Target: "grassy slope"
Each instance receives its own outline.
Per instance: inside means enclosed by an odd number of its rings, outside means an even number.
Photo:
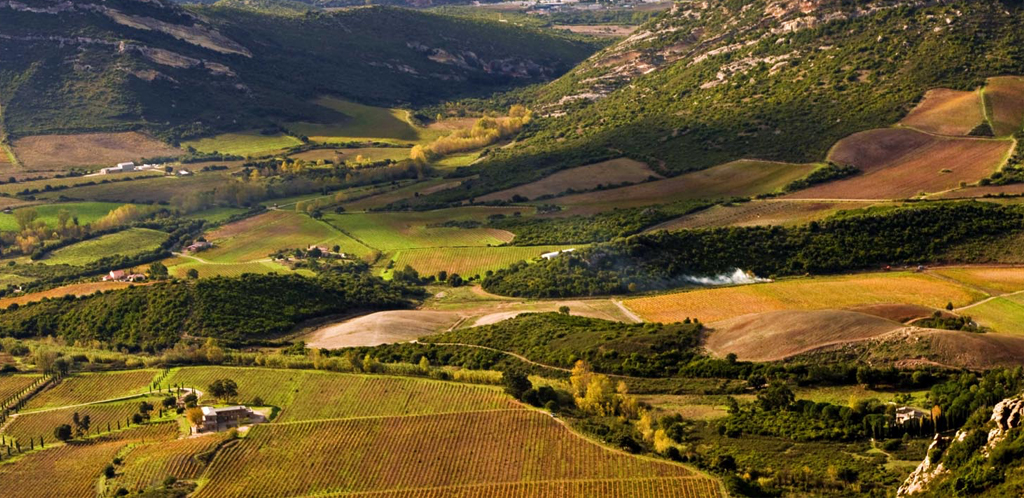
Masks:
[[[129,256],[155,249],[168,238],[168,234],[157,230],[134,228],[128,230],[77,243],[57,250],[50,254],[43,262],[47,264],[53,264],[84,265],[100,258],[115,255]]]

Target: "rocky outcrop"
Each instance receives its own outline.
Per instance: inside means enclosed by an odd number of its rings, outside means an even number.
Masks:
[[[962,429],[951,438],[943,438],[937,435],[932,443],[924,460],[898,489],[897,496],[902,497],[914,495],[928,490],[930,484],[944,477],[948,472],[941,462],[932,462],[931,457],[935,448],[951,447],[964,441],[969,432]],[[980,450],[987,457],[994,447],[1005,439],[1010,430],[1020,427],[1024,418],[1024,394],[1011,398],[1007,398],[995,405],[989,424],[991,428],[988,433],[986,445]]]

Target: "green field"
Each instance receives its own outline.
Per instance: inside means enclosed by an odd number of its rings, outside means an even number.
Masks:
[[[390,109],[363,105],[338,99],[325,97],[317,100],[318,104],[349,116],[343,122],[328,124],[305,123],[299,122],[286,124],[290,132],[297,135],[304,135],[314,142],[336,143],[371,140],[405,144],[432,140],[441,134],[413,125],[409,120],[408,111],[399,109]]]
[[[73,202],[65,203],[39,205],[21,209],[34,209],[38,214],[37,220],[41,220],[51,227],[56,227],[59,211],[67,209],[73,218],[77,218],[80,225],[89,224],[105,216],[111,211],[123,205],[119,203],[103,202]],[[18,231],[18,226],[13,214],[0,214],[0,231]]]
[[[957,311],[961,314],[970,316],[982,326],[991,328],[994,332],[1018,335],[1024,335],[1024,294],[1017,294],[1000,297]]]
[[[200,219],[204,220],[208,223],[216,224],[224,221],[233,216],[244,213],[248,210],[243,208],[221,207],[213,208],[185,215],[184,217],[192,219]]]
[[[265,154],[302,144],[301,141],[294,137],[279,133],[271,135],[263,135],[257,129],[243,132],[222,134],[217,136],[181,143],[182,148],[192,147],[201,152],[208,153],[218,152],[224,154],[228,154],[244,156]]]
[[[410,249],[396,251],[392,257],[395,269],[403,269],[407,264],[423,275],[434,275],[443,270],[451,274],[456,273],[464,277],[483,276],[487,270],[495,271],[520,261],[529,261],[539,258],[541,254],[579,246],[506,246],[502,247],[465,247]]]
[[[43,264],[53,264],[84,265],[101,258],[115,255],[130,256],[156,249],[168,238],[168,234],[157,230],[138,228],[133,228],[127,230],[84,241],[56,250],[43,260]]]
[[[309,276],[315,276],[311,270],[301,270],[295,271],[283,265],[269,261],[234,263],[205,263],[184,258],[172,258],[163,262],[168,268],[170,275],[180,278],[186,278],[188,270],[195,269],[201,278],[205,278],[222,276],[227,277],[236,277],[246,273],[263,274],[278,273],[282,274],[289,273],[297,273]]]
[[[328,224],[291,211],[270,211],[270,212],[221,227],[206,236],[215,245],[212,249],[201,252],[197,256],[204,260],[219,263],[240,263],[264,260],[272,253],[280,249],[305,248],[313,244],[320,244],[330,246],[339,245],[342,252],[360,257],[369,254],[371,250]]]
[[[480,228],[428,227],[428,225],[442,223],[448,221],[464,221],[471,220],[485,222],[488,215],[495,214],[511,215],[515,209],[505,208],[454,208],[427,212],[357,213],[329,214],[324,216],[324,220],[369,247],[385,252],[407,249],[439,247],[485,247],[489,245],[497,246],[510,241],[512,237],[511,233],[501,230]]]

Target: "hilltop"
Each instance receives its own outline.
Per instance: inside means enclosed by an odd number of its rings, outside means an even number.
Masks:
[[[595,51],[597,46],[514,26],[383,7],[299,15],[215,6],[186,6],[153,1],[121,0],[102,2],[87,1],[57,4],[36,1],[1,4],[0,27],[5,39],[0,55],[0,101],[6,133],[18,136],[46,133],[143,129],[173,139],[232,129],[267,128],[286,120],[323,122],[340,119],[336,114],[310,102],[326,94],[373,105],[420,105],[553,79]]]

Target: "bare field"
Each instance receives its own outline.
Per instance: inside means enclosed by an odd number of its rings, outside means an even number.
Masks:
[[[652,177],[661,178],[647,164],[627,158],[620,158],[561,171],[534,182],[482,196],[479,200],[485,202],[497,200],[510,200],[517,195],[531,200],[546,195],[558,195],[569,189],[580,191],[591,190],[602,185],[612,185],[624,183],[641,183]]]
[[[736,197],[749,197],[757,194],[774,192],[793,181],[802,178],[818,167],[812,164],[793,164],[743,160],[720,165],[704,170],[684,174],[676,177],[615,189],[571,195],[550,201],[563,207],[560,216],[575,214],[591,214],[616,208],[637,207],[689,199],[718,199]]]
[[[994,133],[998,136],[1010,136],[1024,128],[1024,78],[1015,76],[990,78],[984,91],[984,96],[990,113],[989,117]]]
[[[874,204],[856,202],[802,201],[779,200],[771,199],[728,205],[717,205],[652,227],[647,231],[690,229],[732,226],[783,226],[798,225],[825,218],[839,211],[864,208]]]
[[[943,135],[962,136],[966,135],[985,120],[980,91],[959,91],[947,89],[934,89],[927,92],[923,99],[899,124],[927,132]]]
[[[956,367],[974,369],[988,369],[1001,366],[1005,367],[1020,366],[1024,363],[1024,338],[997,334],[977,334],[954,331],[919,329],[910,333],[928,344],[929,356],[935,361]],[[906,337],[896,339],[906,341]]]
[[[1001,195],[1014,196],[1024,195],[1024,184],[1008,184],[1010,185],[992,186],[972,186],[954,190],[935,195],[933,198],[946,199],[978,198],[988,196],[999,196]]]
[[[834,310],[817,310],[813,311],[779,311],[746,315],[710,324],[711,332],[706,336],[705,347],[718,357],[732,352],[742,361],[777,361],[830,344],[866,340],[892,331],[902,327],[901,323],[857,312]]]
[[[914,320],[931,316],[936,310],[935,308],[919,305],[897,304],[873,304],[848,308],[848,311],[853,311],[901,323],[907,323]]]
[[[460,321],[460,314],[453,312],[417,310],[400,310],[380,312],[355,318],[320,328],[303,337],[308,347],[333,349],[349,347],[369,346],[408,341],[443,331]]]
[[[554,29],[563,30],[579,34],[609,38],[626,37],[633,33],[637,28],[637,26],[617,25],[562,25],[560,26],[553,26]]]
[[[172,156],[182,155],[182,151],[138,132],[125,132],[121,133],[95,133],[71,135],[47,135],[33,136],[17,139],[14,143],[15,153],[26,169],[33,170],[64,170],[73,167],[113,166],[120,162],[135,161],[145,157]]]
[[[114,290],[125,288],[129,286],[129,283],[121,282],[87,282],[85,283],[73,284],[55,288],[44,291],[19,295],[0,299],[0,309],[5,309],[13,304],[23,305],[28,303],[40,301],[45,298],[57,298],[69,295],[81,296],[88,295],[101,291]]]
[[[951,302],[956,306],[963,306],[986,297],[983,293],[925,274],[894,272],[831,277],[799,278],[763,284],[697,290],[625,300],[625,305],[646,320],[667,323],[680,321],[688,317],[698,318],[706,324],[754,313],[788,310],[839,309],[872,304],[916,304],[938,309]]]
[[[792,199],[895,199],[912,197],[924,192],[940,192],[958,187],[959,182],[973,183],[988,176],[999,168],[1013,147],[1013,141],[1003,140],[943,138],[908,129],[893,128],[872,130],[853,135],[838,142],[829,155],[832,162],[857,166],[863,172],[853,177],[815,186],[787,196]]]

